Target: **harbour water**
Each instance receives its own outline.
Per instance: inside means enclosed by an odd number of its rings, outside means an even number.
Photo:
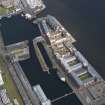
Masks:
[[[48,13],[56,17],[67,29],[74,36],[77,41],[75,45],[85,56],[89,61],[97,70],[103,77],[105,80],[105,66],[104,68],[105,62],[105,41],[104,43],[105,36],[105,32],[104,28],[105,24],[105,1],[93,0],[82,0],[84,1],[78,0],[45,0],[47,8],[41,15],[42,16]],[[34,51],[32,44],[32,39],[37,36],[41,34],[40,33],[37,26],[29,22],[31,21],[26,20],[22,17],[18,15],[19,16],[13,16],[13,17],[9,19],[3,18],[0,22],[2,25],[1,29],[3,33],[4,41],[5,39],[5,44],[9,44],[14,43],[19,41],[28,40],[30,41],[30,45],[31,59],[21,62],[20,63],[32,86],[33,86],[39,83],[42,87],[48,97],[48,98],[52,99],[60,96],[71,91],[68,87],[67,85],[60,81],[55,72],[55,71],[50,68],[51,72],[51,76],[41,70],[40,64],[39,64]],[[56,105],[81,105],[79,101],[74,95],[67,97],[53,104]]]

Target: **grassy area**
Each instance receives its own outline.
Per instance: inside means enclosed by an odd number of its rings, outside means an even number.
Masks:
[[[0,57],[0,69],[2,70],[4,83],[3,89],[4,87],[6,89],[9,96],[12,102],[15,97],[18,101],[19,103],[19,105],[24,105],[22,98],[19,93],[15,85],[9,72],[4,60],[2,56],[1,54]]]
[[[12,7],[8,8],[0,7],[0,14],[2,15],[3,14],[10,13],[16,10],[14,9],[16,8]]]

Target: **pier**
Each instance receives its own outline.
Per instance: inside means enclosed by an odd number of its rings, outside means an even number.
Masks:
[[[22,84],[20,79],[19,78],[17,74],[14,70],[13,66],[10,61],[9,62],[7,58],[6,60],[7,64],[9,69],[9,71],[11,75],[18,90],[23,100],[25,105],[32,105],[32,104],[27,94],[27,93],[24,88]]]
[[[73,44],[75,41],[75,39],[69,33],[57,20],[57,19],[52,16],[47,15],[46,17],[40,18],[35,21],[38,25],[42,36],[46,42],[49,46],[49,48],[49,49],[47,48],[48,47],[44,46],[48,54],[50,49],[52,52],[50,52],[49,57],[50,58],[52,54],[54,60],[56,61],[54,63],[52,60],[52,63],[56,64],[57,70],[60,78],[61,76],[65,78],[65,80],[70,88],[71,88],[83,105],[100,105],[105,104],[105,84],[102,82],[104,81],[103,79],[96,71],[93,67],[86,59],[75,47]],[[65,95],[58,98],[53,101],[55,101],[61,99],[66,96],[68,95],[66,93]],[[72,94],[71,92],[70,94]],[[59,74],[60,73],[62,74]],[[95,83],[97,84],[94,84]]]
[[[42,41],[44,42],[41,42],[45,50],[46,51],[49,58],[52,63],[52,67],[53,69],[57,69],[57,66],[55,62],[54,57],[52,54],[52,51],[49,47],[51,46],[47,46],[49,45],[45,42],[47,41]]]
[[[14,84],[12,85],[17,88],[16,92],[19,92],[17,93],[21,96],[15,98],[20,98],[21,100],[21,97],[24,104],[20,103],[20,105],[40,105],[40,104],[37,97],[32,88],[28,80],[21,67],[19,63],[20,62],[14,61],[13,56],[14,55],[6,53],[9,51],[5,48],[5,47],[3,42],[2,35],[1,36],[0,40],[1,44],[0,42],[0,47],[2,47],[5,49],[1,49],[3,50],[3,54],[2,51],[0,51],[0,57],[2,57],[0,60],[4,60],[1,62],[3,65],[4,66],[6,66],[2,68],[5,69],[4,75],[6,73],[8,73],[9,79],[11,78],[12,79]],[[9,84],[7,84],[11,81],[11,80],[6,81],[8,82],[6,85],[11,85]],[[13,92],[10,93],[10,91],[7,92],[10,94]],[[15,97],[15,95],[12,97],[11,98]],[[14,90],[13,91],[14,93]]]
[[[40,50],[37,45],[37,43],[41,43],[43,46],[52,64],[52,68],[55,69],[61,69],[56,62],[55,58],[54,60],[54,55],[52,54],[52,50],[48,44],[46,42],[42,36],[38,36],[40,37],[36,37],[33,41],[33,43],[35,51],[36,54],[41,66],[44,72],[45,71],[49,72],[49,71],[48,67],[44,59],[42,54],[41,54]]]
[[[6,46],[7,52],[8,50],[8,55],[12,55],[13,56],[13,60],[16,61],[21,61],[26,60],[30,58],[30,55],[28,43],[29,43],[28,40],[26,40],[24,41],[12,44]]]
[[[34,47],[36,55],[41,66],[43,71],[46,72],[50,73],[49,72],[49,68],[46,63],[44,59],[42,54],[41,53],[39,48],[38,47],[37,43],[42,42],[44,41],[42,37],[38,37],[34,39],[33,42]]]
[[[13,67],[10,62],[7,56],[6,57],[7,51],[6,53],[4,42],[2,37],[2,33],[0,31],[0,50],[1,48],[0,53],[0,69],[2,69],[3,76],[4,82],[4,86],[8,93],[11,99],[15,97],[20,102],[18,103],[22,105],[26,104],[27,105],[27,103],[30,105],[31,105],[30,101],[29,101],[25,91],[24,90],[19,79],[16,74],[13,68]],[[10,93],[14,92],[13,93],[13,94]]]

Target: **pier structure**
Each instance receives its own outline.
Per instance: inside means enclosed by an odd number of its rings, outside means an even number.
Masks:
[[[17,100],[21,99],[21,104],[19,100],[19,104],[20,104],[24,105],[23,104],[22,100],[23,102],[24,100],[24,104],[29,105],[27,104],[31,105],[30,101],[29,101],[25,91],[24,90],[19,79],[16,74],[14,70],[12,64],[11,66],[11,62],[10,64],[6,56],[7,55],[7,51],[6,53],[4,42],[2,37],[2,33],[0,30],[0,43],[1,41],[0,46],[0,68],[2,72],[3,75],[2,75],[4,82],[4,86],[2,86],[6,88],[1,88],[0,90],[3,89],[5,90],[5,95],[8,93],[10,99],[12,99],[14,97],[17,99],[15,100],[19,99]],[[5,105],[1,102],[1,97],[0,100],[1,104],[0,102],[0,105]],[[9,95],[11,94],[11,90],[12,88],[13,95]],[[13,86],[10,86],[11,85]]]
[[[9,70],[9,72],[10,72],[16,86],[23,100],[25,105],[32,105],[32,104],[27,94],[27,93],[24,88],[22,84],[20,79],[19,78],[17,74],[14,70],[13,66],[9,60],[8,62],[8,58],[6,59]]]
[[[52,16],[48,15],[45,17],[43,17],[36,20],[33,22],[38,24],[42,36],[46,41],[46,43],[51,47],[49,47],[52,51],[52,53],[51,53],[53,56],[57,65],[58,65],[60,69],[58,69],[59,73],[63,73],[62,74],[65,79],[65,80],[70,87],[79,99],[83,105],[104,105],[105,103],[105,83],[103,79],[96,71],[93,67],[86,59],[75,47],[73,44],[75,41],[75,40],[59,22]]]
[[[61,69],[61,67],[57,64],[53,54],[52,55],[53,52],[49,45],[48,45],[45,40],[42,36],[38,36],[40,37],[37,37],[33,39],[33,43],[35,51],[36,54],[38,59],[43,71],[46,72],[50,73],[48,72],[50,72],[48,67],[44,59],[42,54],[41,53],[39,48],[38,47],[37,43],[41,43],[43,46],[52,64],[52,68],[55,69]],[[59,75],[61,78],[61,79],[64,78],[61,72],[59,71],[57,71]],[[60,72],[60,73],[59,74],[59,72]]]
[[[40,104],[37,97],[32,88],[28,80],[21,67],[19,63],[18,62],[14,62],[13,59],[13,57],[9,55],[9,57],[7,54],[6,59],[6,61],[10,72],[15,83],[17,88],[18,88],[18,90],[22,97],[25,105],[40,105]]]
[[[5,73],[3,74],[8,73],[8,75],[6,74],[10,80],[10,76],[12,78],[13,82],[13,86],[16,87],[17,90],[15,91],[21,96],[17,97],[20,98],[18,97],[22,98],[24,104],[20,103],[22,105],[40,105],[40,101],[39,103],[38,98],[34,92],[28,80],[21,67],[18,61],[14,61],[14,56],[11,54],[6,53],[8,52],[5,45],[3,44],[5,43],[0,43],[0,47],[4,47],[4,49],[1,49],[3,50],[3,54],[2,51],[0,51],[0,62],[4,64],[1,66],[7,66],[2,68],[7,70],[2,70],[6,72],[3,72]],[[1,34],[1,37],[0,42],[3,42],[3,39]],[[5,85],[9,85],[11,84],[7,84]],[[14,97],[16,98],[15,95]],[[24,43],[23,41],[22,43]],[[8,81],[7,79],[6,81]],[[20,46],[19,47],[20,49]]]
[[[13,62],[13,65],[20,80],[23,86],[26,91],[27,95],[29,98],[32,104],[33,105],[40,105],[37,97],[35,93],[34,95],[34,92],[28,80],[21,67],[19,63],[17,62]]]
[[[54,59],[53,55],[51,54],[52,52],[51,48],[49,48],[50,46],[46,43],[45,39],[42,43],[43,46],[49,58],[52,63],[52,68],[55,69],[57,68],[57,66]],[[42,36],[41,37],[44,39]]]
[[[46,72],[50,73],[49,72],[49,68],[46,63],[46,61],[45,61],[41,52],[37,44],[39,43],[43,43],[45,41],[43,37],[40,36],[38,37],[34,39],[33,38],[33,43],[35,51],[36,54],[39,62],[41,66],[43,71]]]
[[[21,61],[26,60],[30,58],[29,46],[28,45],[28,40],[26,40],[24,41],[12,44],[6,46],[7,52],[8,50],[8,55],[12,55],[13,56],[13,60],[16,61]]]
[[[44,93],[40,85],[37,85],[33,87],[33,89],[35,93],[35,95],[36,93],[38,98],[39,98],[41,105],[52,105],[51,102],[52,101],[48,99]]]

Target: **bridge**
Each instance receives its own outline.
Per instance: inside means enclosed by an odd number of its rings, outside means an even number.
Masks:
[[[64,94],[64,95],[56,98],[50,101],[53,103],[62,99],[75,93],[74,92],[73,90],[72,92]]]

